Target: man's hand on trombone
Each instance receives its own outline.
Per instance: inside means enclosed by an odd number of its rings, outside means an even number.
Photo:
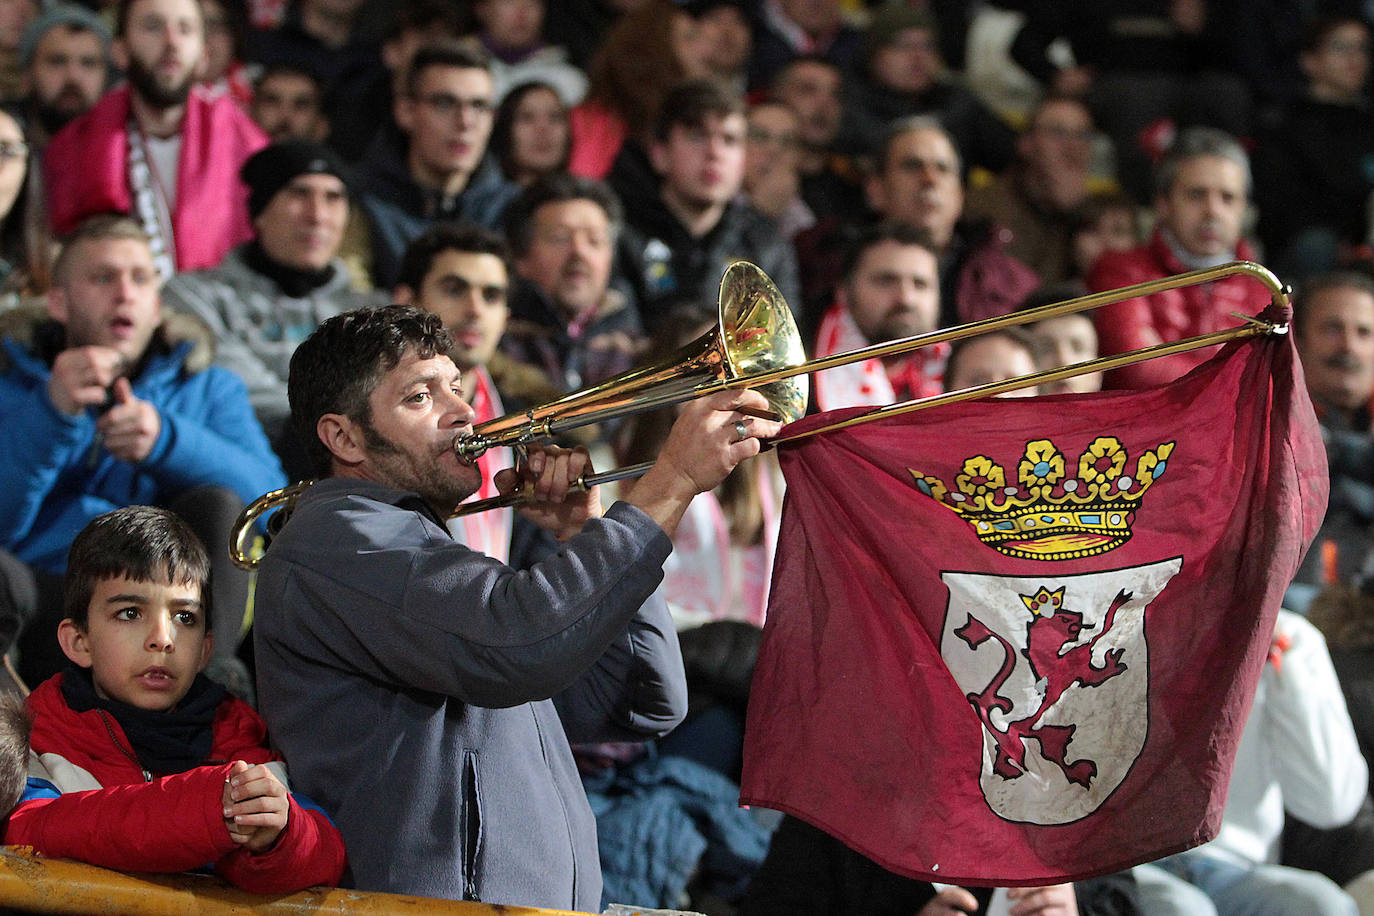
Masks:
[[[643,510],[671,536],[692,498],[719,485],[736,465],[759,452],[761,445],[759,440],[776,436],[783,424],[752,415],[769,413],[768,401],[754,390],[720,391],[690,402],[682,408],[654,465],[634,486],[624,500]]]
[[[530,445],[524,460],[514,469],[505,469],[495,474],[494,483],[503,495],[518,490],[526,492],[528,498],[517,505],[517,511],[529,521],[553,533],[560,542],[580,531],[588,519],[601,516],[602,512],[598,486],[584,490],[579,486],[584,477],[593,473],[590,457],[585,447],[569,449],[551,445]]]

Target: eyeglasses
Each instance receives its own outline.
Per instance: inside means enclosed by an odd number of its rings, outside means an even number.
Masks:
[[[1096,135],[1092,129],[1076,129],[1050,124],[1035,128],[1036,132],[1046,135],[1056,140],[1065,141],[1073,141],[1083,143],[1091,143]]]
[[[747,140],[752,143],[764,144],[771,143],[786,147],[792,147],[797,145],[799,141],[797,134],[788,132],[782,133],[770,131],[761,127],[750,126],[747,131]]]
[[[26,159],[29,153],[29,146],[25,141],[20,140],[16,141],[0,141],[0,161],[11,160]]]
[[[936,41],[926,33],[912,31],[900,34],[883,47],[896,48],[903,50],[922,51],[934,51],[937,47]]]
[[[1338,54],[1368,54],[1370,50],[1369,42],[1359,41],[1350,41],[1339,39],[1333,39],[1325,42],[1321,45],[1322,50]]]
[[[416,98],[418,102],[430,108],[438,115],[449,118],[461,109],[479,115],[487,115],[492,113],[493,108],[490,98],[461,98],[448,93],[434,93]]]

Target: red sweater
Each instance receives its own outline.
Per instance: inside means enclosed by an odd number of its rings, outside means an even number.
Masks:
[[[241,759],[253,765],[282,759],[264,746],[265,725],[255,711],[237,699],[227,698],[217,709],[213,724],[213,747],[205,766],[147,780],[120,725],[102,709],[78,713],[67,705],[61,691],[61,673],[42,683],[26,701],[33,716],[29,790],[11,815],[4,836],[5,844],[30,845],[46,856],[73,859],[121,871],[176,872],[198,868],[212,862],[218,875],[252,894],[284,894],[312,886],[337,884],[345,868],[343,840],[331,822],[320,812],[303,808],[291,797],[287,825],[270,851],[256,855],[232,841],[222,818],[222,791],[231,762]],[[37,780],[43,779],[61,794],[57,797],[29,797],[34,793],[51,796]]]
[[[1161,342],[1172,342],[1241,324],[1230,312],[1255,315],[1270,303],[1270,291],[1260,282],[1248,277],[1240,276],[1129,299],[1097,309],[1093,314],[1102,355],[1113,355]],[[1148,244],[1128,251],[1103,253],[1089,276],[1089,288],[1096,293],[1186,272],[1190,269],[1176,258],[1158,230]],[[1180,377],[1215,354],[1215,346],[1138,363],[1106,374],[1106,388],[1135,388],[1165,383]],[[1255,257],[1247,243],[1240,241],[1236,258],[1243,260]]]

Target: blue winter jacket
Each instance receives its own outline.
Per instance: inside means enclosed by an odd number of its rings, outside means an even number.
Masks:
[[[213,484],[230,488],[246,502],[285,483],[283,471],[254,415],[243,381],[228,371],[209,367],[209,336],[199,324],[182,316],[168,316],[150,344],[151,351],[132,386],[134,395],[153,404],[162,418],[159,437],[146,459],[136,464],[116,459],[96,439],[96,409],[72,418],[54,408],[47,392],[55,341],[61,341],[59,325],[18,311],[10,315],[0,347],[0,503],[0,545],[34,567],[54,573],[65,571],[68,548],[77,533],[94,517],[125,505],[160,503],[189,488]]]

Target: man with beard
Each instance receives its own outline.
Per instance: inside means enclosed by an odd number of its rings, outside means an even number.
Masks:
[[[904,223],[880,223],[865,230],[846,255],[841,283],[837,287],[835,301],[822,318],[814,356],[821,358],[934,330],[940,311],[938,260],[925,233]],[[819,372],[813,376],[816,405],[821,411],[853,406],[883,406],[943,392],[943,376],[951,346],[943,343],[882,359],[871,359]]]
[[[24,99],[19,110],[26,122],[26,136],[32,148],[41,152],[52,136],[73,119],[91,109],[105,90],[109,70],[111,37],[105,24],[98,16],[81,5],[62,3],[50,8],[26,29],[20,45],[20,59],[23,70]]]
[[[1155,177],[1156,229],[1148,244],[1128,251],[1103,253],[1087,278],[1092,291],[1109,290],[1241,259],[1253,259],[1254,252],[1240,234],[1252,183],[1248,155],[1232,136],[1212,128],[1192,128],[1182,133],[1159,165]],[[1230,313],[1257,314],[1271,301],[1269,291],[1257,280],[1240,276],[1125,300],[1094,312],[1101,354],[1106,356],[1220,330],[1239,323]],[[1106,374],[1105,388],[1131,388],[1163,383],[1178,378],[1216,353],[1216,347],[1149,360]]]
[[[231,98],[223,97],[210,101],[192,89],[204,60],[204,21],[197,0],[120,0],[114,54],[128,76],[128,84],[107,93],[91,111],[71,122],[53,138],[45,157],[45,176],[51,222],[57,234],[66,234],[91,213],[114,212],[132,216],[149,237],[158,271],[167,279],[175,271],[216,266],[231,247],[253,236],[237,171],[249,155],[267,143],[265,135]]]
[[[474,424],[552,400],[562,394],[539,369],[512,359],[497,349],[511,313],[507,303],[510,273],[507,243],[501,235],[471,224],[439,223],[411,242],[402,260],[400,277],[391,297],[394,302],[414,306],[440,317],[453,343],[452,359],[461,371],[464,397],[474,411]],[[490,556],[520,567],[550,547],[537,528],[524,522],[509,507],[450,519],[447,526],[456,539]],[[472,498],[481,499],[498,495],[493,479],[500,470],[513,466],[510,448],[489,449],[477,459],[483,482]]]
[[[254,94],[250,112],[255,121],[273,141],[300,140],[316,143],[324,142],[330,132],[330,123],[323,111],[322,100],[323,89],[317,77],[302,67],[288,64],[278,64],[263,70],[254,83]]]
[[[477,465],[460,459],[453,445],[470,431],[474,412],[461,395],[462,372],[451,359],[451,342],[438,317],[402,305],[335,316],[296,350],[289,384],[294,418],[323,479],[304,494],[260,563],[256,597],[255,645],[264,717],[277,745],[292,762],[292,782],[330,811],[345,840],[356,888],[505,904],[591,911],[600,908],[601,881],[594,819],[583,791],[568,741],[642,741],[669,731],[686,712],[686,683],[672,621],[662,600],[654,595],[677,526],[694,495],[711,489],[781,426],[744,415],[766,407],[757,391],[723,392],[686,404],[654,466],[603,516],[596,491],[573,494],[569,486],[589,468],[585,452],[533,446],[525,474],[507,473],[497,483],[508,493],[522,476],[535,497],[519,511],[563,541],[560,551],[521,572],[452,540],[442,519],[482,483]]]

